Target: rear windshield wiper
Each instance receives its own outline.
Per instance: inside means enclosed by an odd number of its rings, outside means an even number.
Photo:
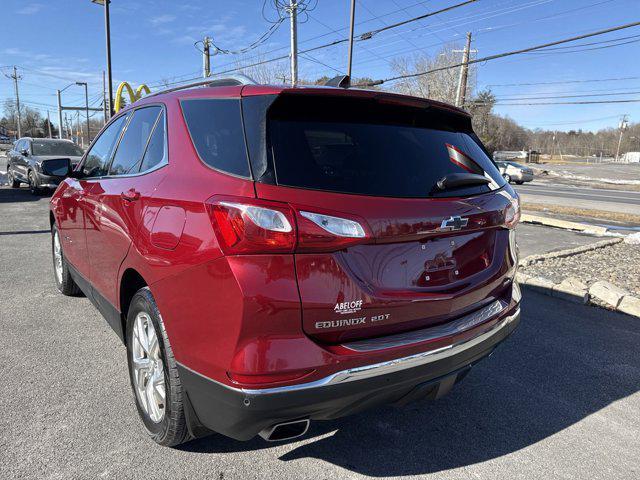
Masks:
[[[471,173],[450,173],[438,180],[432,190],[438,190],[442,191],[466,186],[477,185],[485,185],[491,183],[491,180],[482,175]]]

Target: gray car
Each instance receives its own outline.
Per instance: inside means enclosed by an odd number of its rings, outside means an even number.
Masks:
[[[532,181],[534,178],[534,174],[532,169],[515,162],[509,161],[497,161],[496,164],[500,172],[507,182],[514,182],[517,184],[521,184]]]
[[[19,188],[22,182],[28,184],[32,193],[36,195],[47,189],[55,189],[60,182],[64,179],[64,175],[67,171],[67,161],[71,162],[72,168],[78,164],[84,152],[81,148],[70,140],[23,137],[17,141],[8,153],[7,178],[13,188]]]

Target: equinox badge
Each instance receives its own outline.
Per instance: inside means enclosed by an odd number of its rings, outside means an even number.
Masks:
[[[452,216],[447,219],[445,219],[442,221],[439,231],[454,231],[461,230],[462,228],[467,226],[468,222],[468,218],[464,218],[459,216]]]

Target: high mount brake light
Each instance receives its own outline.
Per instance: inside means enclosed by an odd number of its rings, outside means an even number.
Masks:
[[[227,255],[241,254],[282,253],[325,251],[336,251],[365,241],[369,238],[363,220],[301,210],[283,203],[249,198],[215,196],[206,202],[215,232],[222,250]]]

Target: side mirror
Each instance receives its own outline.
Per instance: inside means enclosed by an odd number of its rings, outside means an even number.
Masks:
[[[28,157],[29,153],[28,149],[24,148],[20,150],[20,154],[26,157],[27,155]]]
[[[72,175],[73,167],[70,159],[66,158],[58,159],[43,160],[41,163],[41,169],[43,174],[50,176],[68,177]]]

